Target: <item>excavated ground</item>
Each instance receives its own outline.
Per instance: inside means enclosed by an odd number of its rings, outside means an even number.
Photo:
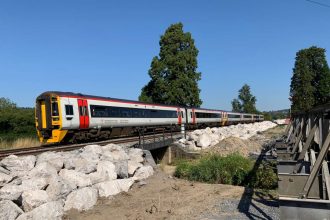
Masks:
[[[126,193],[122,193],[111,198],[99,200],[97,204],[93,209],[86,212],[69,211],[64,219],[94,219],[98,220],[107,219],[212,219],[279,219],[279,212],[277,200],[272,195],[259,191],[238,186],[225,185],[219,184],[208,184],[192,182],[172,177],[173,167],[167,166],[162,166],[162,169],[158,169],[153,176],[142,182],[133,185],[132,189]],[[236,146],[237,149],[241,149],[240,153],[260,151],[263,144],[277,137],[283,133],[286,128],[282,126],[272,128],[247,140],[231,140],[223,143],[218,146],[209,150],[215,153],[227,150],[230,154],[230,146]]]

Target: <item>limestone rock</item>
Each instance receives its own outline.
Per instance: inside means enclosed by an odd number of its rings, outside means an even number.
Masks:
[[[207,134],[204,134],[200,135],[200,136],[197,142],[197,146],[202,147],[200,148],[205,148],[209,147],[211,143],[211,139],[209,135]]]
[[[97,172],[92,173],[88,175],[90,177],[92,184],[94,184],[110,180],[113,180],[117,178],[116,168],[114,164],[112,162],[108,161],[100,161],[98,164],[97,168]]]
[[[0,200],[11,200],[13,201],[18,200],[18,199],[21,195],[24,189],[23,188],[21,185],[16,185],[8,184],[4,186],[0,189]]]
[[[80,188],[91,185],[92,184],[91,180],[89,176],[83,173],[78,172],[74,170],[72,170],[62,169],[59,174],[59,176],[60,176],[72,186],[78,187]]]
[[[19,157],[15,155],[11,155],[1,160],[0,165],[1,166],[5,167],[7,170],[14,171],[27,171],[31,170],[34,166],[36,161],[36,157],[32,155]]]
[[[29,212],[27,212],[21,215],[16,219],[18,220],[61,220],[63,216],[64,212],[63,211],[63,202],[61,201],[51,201],[53,202],[48,202],[44,204],[43,204]]]
[[[52,152],[45,152],[37,156],[37,164],[44,162],[48,162],[50,164],[58,171],[60,171],[63,167],[64,160],[61,154],[60,153]]]
[[[28,179],[23,179],[21,185],[24,190],[41,190],[45,189],[49,182],[47,178],[41,177],[36,177]]]
[[[130,148],[128,151],[129,160],[134,161],[138,163],[142,163],[144,161],[143,154],[144,154],[142,149],[136,148]]]
[[[58,178],[53,178],[50,182],[48,187],[47,187],[46,191],[51,201],[54,201],[65,198],[68,194],[76,188],[76,185],[74,184],[71,185],[61,177],[56,177]]]
[[[136,180],[140,180],[145,179],[152,175],[153,175],[154,171],[152,167],[148,165],[146,166],[140,167],[135,173],[133,178]]]
[[[30,190],[28,191],[24,191],[22,194],[22,205],[25,212],[30,211],[35,208],[49,201],[49,198],[45,190]]]
[[[88,152],[88,153],[101,155],[103,153],[102,148],[101,146],[97,145],[88,145],[84,147],[84,152]]]
[[[0,173],[4,173],[5,174],[10,175],[10,171],[1,166],[0,167]]]
[[[13,177],[4,173],[1,173],[0,171],[0,187],[4,186],[6,183],[10,182],[13,178]]]
[[[135,160],[129,160],[128,163],[128,173],[130,176],[134,176],[133,175],[138,168],[143,166],[143,165]]]
[[[7,220],[15,220],[18,216],[22,214],[23,212],[16,204],[11,201],[7,200],[3,200],[1,201],[0,202],[0,219]]]
[[[57,170],[54,166],[47,162],[40,162],[29,172],[29,176],[34,177],[41,177],[50,178],[56,176],[57,176]]]
[[[97,163],[97,162],[90,160],[89,160],[82,158],[78,158],[74,160],[73,159],[74,167],[75,171],[87,174],[91,173],[95,171],[96,171]]]
[[[79,189],[70,193],[67,197],[64,208],[65,211],[72,209],[76,209],[79,211],[87,210],[91,208],[96,204],[98,196],[98,192],[97,189],[89,187],[84,187],[86,188]]]
[[[118,161],[114,162],[115,168],[115,170],[119,178],[128,178],[128,160],[123,160],[125,161]]]
[[[129,157],[122,147],[118,145],[112,144],[110,144],[102,147],[103,153],[101,157],[102,160],[107,160],[113,162],[127,160],[129,159]]]
[[[133,185],[134,181],[132,178],[128,178],[130,179],[121,179],[113,180],[96,184],[95,186],[98,190],[99,192],[99,196],[103,197],[107,197],[112,196],[118,194],[123,191],[127,192],[132,185]]]

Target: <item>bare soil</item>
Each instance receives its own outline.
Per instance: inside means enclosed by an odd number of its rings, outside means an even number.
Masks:
[[[99,200],[97,205],[91,210],[86,212],[81,213],[71,210],[66,217],[66,219],[95,219],[97,220],[114,219],[198,219],[203,213],[212,212],[212,208],[218,200],[225,200],[231,198],[235,198],[239,199],[242,195],[244,191],[244,187],[216,184],[211,184],[195,183],[180,179],[174,178],[159,170],[154,175],[145,181],[146,185],[139,186],[139,183],[134,185],[132,189],[127,193],[122,193],[110,199],[103,199]]]
[[[151,219],[256,219],[279,219],[278,203],[272,196],[261,192],[254,192],[254,190],[238,186],[215,184],[198,183],[176,178],[172,176],[175,169],[173,166],[161,165],[160,164],[154,175],[146,180],[139,183],[135,183],[130,191],[126,193],[122,193],[110,198],[99,199],[96,206],[91,210],[80,213],[74,210],[69,211],[64,219],[76,220],[77,219],[93,219],[97,220],[114,219],[130,219],[134,220]],[[275,138],[283,133],[286,128],[278,126],[254,137],[246,141],[232,138],[222,141],[214,152],[224,154],[232,153],[232,147],[246,156],[250,151],[255,151],[260,150],[265,142]]]

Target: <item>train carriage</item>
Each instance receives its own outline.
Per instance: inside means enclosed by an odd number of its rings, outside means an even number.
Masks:
[[[80,94],[59,92],[47,92],[42,94],[37,98],[36,105],[36,124],[39,138],[41,142],[56,143],[63,141],[64,137],[73,135],[80,140],[89,139],[98,136],[102,136],[108,139],[112,133],[119,133],[117,128],[131,130],[136,127],[149,127],[154,126],[177,125],[184,123],[185,109],[180,107],[174,106],[162,105],[110,98],[84,95]]]
[[[39,138],[42,143],[56,143],[65,142],[84,141],[92,139],[107,139],[111,137],[132,134],[140,129],[148,129],[158,127],[176,129],[183,124],[188,128],[195,128],[230,125],[230,124],[247,123],[264,120],[262,115],[239,113],[216,110],[197,108],[188,108],[177,106],[166,105],[149,103],[104,97],[86,95],[74,93],[62,92],[46,92],[37,97],[36,104],[36,125]]]

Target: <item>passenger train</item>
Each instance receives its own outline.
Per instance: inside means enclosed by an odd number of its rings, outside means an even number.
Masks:
[[[141,129],[145,130],[160,127],[170,129],[177,129],[182,125],[189,129],[211,126],[223,126],[233,124],[263,121],[263,115],[249,114],[207,109],[166,105],[149,103],[127,100],[65,92],[50,91],[43,93],[36,98],[35,118],[37,131],[40,142],[45,143],[57,143],[80,142],[99,139],[106,139],[117,136],[133,134]]]

